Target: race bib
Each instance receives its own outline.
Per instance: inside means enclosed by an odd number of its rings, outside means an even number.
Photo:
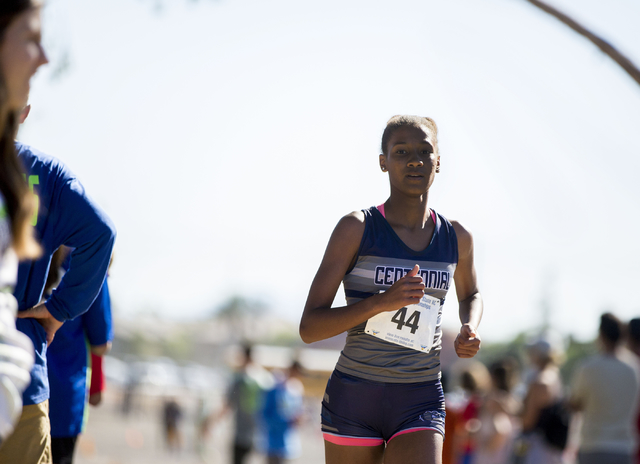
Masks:
[[[419,303],[402,308],[397,311],[382,312],[368,320],[365,329],[366,333],[386,341],[422,352],[428,353],[433,346],[435,333],[441,304],[439,299],[425,294]]]

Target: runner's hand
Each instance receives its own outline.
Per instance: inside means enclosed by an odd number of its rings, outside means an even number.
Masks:
[[[424,294],[425,285],[421,277],[416,275],[420,269],[417,263],[412,270],[393,284],[386,292],[380,294],[380,304],[383,308],[382,311],[396,311],[403,307],[418,303]]]
[[[454,345],[456,353],[460,358],[471,358],[475,356],[480,349],[481,339],[475,328],[469,324],[463,324],[454,342]]]
[[[27,310],[18,312],[18,318],[32,318],[42,325],[46,333],[46,338],[48,346],[53,340],[56,332],[63,324],[63,323],[54,318],[49,312],[44,303],[41,303]]]

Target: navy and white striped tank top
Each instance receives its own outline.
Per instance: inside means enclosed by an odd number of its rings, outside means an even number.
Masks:
[[[407,274],[417,263],[420,268],[420,274],[426,284],[425,293],[440,299],[442,304],[452,283],[458,259],[457,239],[452,224],[444,217],[431,211],[436,224],[430,243],[424,251],[413,251],[398,236],[376,206],[363,211],[365,216],[365,228],[355,265],[344,277],[343,282],[348,306],[389,288],[396,280]],[[350,375],[380,382],[399,383],[408,383],[434,380],[440,378],[441,321],[442,305],[438,317],[433,348],[428,354],[385,341],[365,333],[366,321],[349,330],[345,346],[336,366],[337,370]]]

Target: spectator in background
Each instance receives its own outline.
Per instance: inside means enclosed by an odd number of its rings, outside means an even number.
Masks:
[[[103,366],[104,357],[110,350],[112,341],[114,336],[111,309],[111,301],[107,283],[108,274],[103,287],[94,304],[95,305],[97,300],[102,300],[101,304],[104,309],[104,322],[108,328],[108,343],[104,345],[91,345],[91,358],[90,362],[91,370],[91,377],[89,381],[89,397],[88,401],[90,405],[97,406],[101,404],[102,400],[102,394],[106,388],[106,381]],[[113,263],[113,253],[112,255],[108,269],[110,269]]]
[[[623,325],[613,314],[606,313],[601,316],[598,340],[598,345],[600,353],[590,358],[581,365],[575,373],[571,390],[570,402],[573,408],[583,413],[579,459],[579,464],[632,464],[632,457],[636,447],[634,439],[633,422],[636,417],[639,387],[638,375],[634,367],[619,355],[623,339]]]
[[[628,325],[628,348],[636,357],[636,363],[640,372],[640,318],[633,318]],[[636,460],[636,464],[640,464],[640,407],[638,407],[638,412],[636,416],[636,441],[637,447]]]
[[[287,459],[295,458],[300,452],[301,447],[299,434],[297,429],[303,413],[303,404],[304,388],[300,379],[301,375],[301,365],[297,362],[293,362],[287,373],[276,377],[275,386],[266,392],[262,412],[262,417],[266,438],[267,464],[282,464]]]
[[[461,374],[460,380],[462,388],[467,395],[467,401],[462,413],[461,427],[456,430],[456,441],[461,445],[459,461],[462,464],[471,464],[475,462],[475,458],[478,445],[478,433],[481,427],[480,416],[480,412],[490,387],[490,375],[485,365],[479,362],[469,362]]]
[[[41,44],[40,23],[40,2],[24,0],[1,0],[0,5],[0,345],[3,353],[0,368],[0,443],[9,436],[22,413],[27,417],[37,413],[34,406],[22,409],[22,393],[30,381],[29,373],[33,365],[34,357],[33,345],[27,336],[17,331],[15,321],[18,305],[12,293],[17,280],[18,259],[33,259],[40,255],[40,249],[33,236],[32,219],[35,202],[24,181],[21,167],[16,155],[14,140],[18,126],[19,114],[28,99],[30,79],[39,67],[48,61]]]
[[[640,318],[634,318],[629,322],[628,327],[628,346],[629,350],[633,352],[640,359]]]
[[[533,370],[524,400],[521,416],[522,426],[522,436],[516,441],[515,448],[516,462],[524,464],[561,464],[564,445],[559,446],[549,441],[549,436],[553,431],[546,430],[541,421],[548,411],[556,410],[563,397],[563,386],[560,375],[559,366],[559,361],[562,351],[559,344],[548,336],[543,336],[528,345],[528,354]],[[564,439],[566,445],[566,429]]]
[[[51,425],[52,458],[54,464],[72,464],[76,441],[86,426],[87,415],[85,411],[89,400],[87,383],[89,370],[93,371],[93,366],[88,364],[89,354],[94,354],[100,359],[110,349],[113,332],[111,320],[111,308],[107,280],[105,280],[100,293],[87,312],[76,318],[65,323],[58,331],[54,340],[47,350],[47,366],[50,389],[49,414]],[[65,247],[60,247],[54,254],[49,276],[54,278],[47,280],[46,296],[50,295],[68,266],[68,256],[69,250]]]
[[[462,410],[465,408],[464,399],[457,389],[452,389],[450,379],[452,374],[450,369],[442,371],[441,381],[445,398],[445,409],[446,413],[445,430],[445,435],[447,438],[443,443],[442,464],[458,464],[458,454],[459,446],[457,432],[462,426]]]
[[[179,452],[182,446],[182,437],[180,429],[180,425],[183,415],[182,409],[175,398],[170,398],[163,404],[163,425],[166,449],[170,452]]]
[[[218,419],[233,411],[235,424],[232,454],[232,464],[243,464],[255,446],[257,414],[261,411],[263,392],[272,386],[271,375],[259,366],[253,363],[252,356],[252,348],[249,344],[243,348],[241,365],[235,374],[226,394],[226,404],[218,418]]]
[[[517,382],[517,362],[511,358],[506,358],[492,364],[489,369],[491,380],[491,387],[479,411],[480,428],[476,437],[476,453],[472,464],[506,464],[512,452],[513,443],[520,428],[519,420],[517,416],[521,408],[521,402],[511,393]]]
[[[0,448],[0,462],[18,462],[25,464],[32,464],[49,461],[51,452],[49,415],[49,387],[46,363],[46,348],[64,321],[72,319],[87,311],[102,288],[115,239],[115,230],[111,221],[101,209],[86,193],[78,179],[58,160],[21,143],[15,143],[18,157],[25,168],[27,180],[38,200],[38,212],[33,222],[43,250],[42,257],[36,260],[21,262],[14,294],[18,302],[18,315],[17,328],[31,338],[35,348],[35,364],[31,372],[31,383],[23,395],[23,404],[31,406],[29,416],[23,415],[14,433]],[[41,301],[52,256],[62,244],[72,248],[69,270],[48,299]]]

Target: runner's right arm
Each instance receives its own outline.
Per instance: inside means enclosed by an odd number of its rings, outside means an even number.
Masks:
[[[342,218],[334,230],[328,244],[323,259],[311,286],[300,324],[300,336],[306,344],[332,337],[344,332],[383,311],[395,311],[405,306],[417,303],[424,294],[424,283],[420,277],[415,277],[417,266],[408,274],[399,280],[384,293],[372,296],[352,305],[335,308],[331,307],[337,291],[344,276],[355,262],[365,228],[364,214],[358,210]]]

